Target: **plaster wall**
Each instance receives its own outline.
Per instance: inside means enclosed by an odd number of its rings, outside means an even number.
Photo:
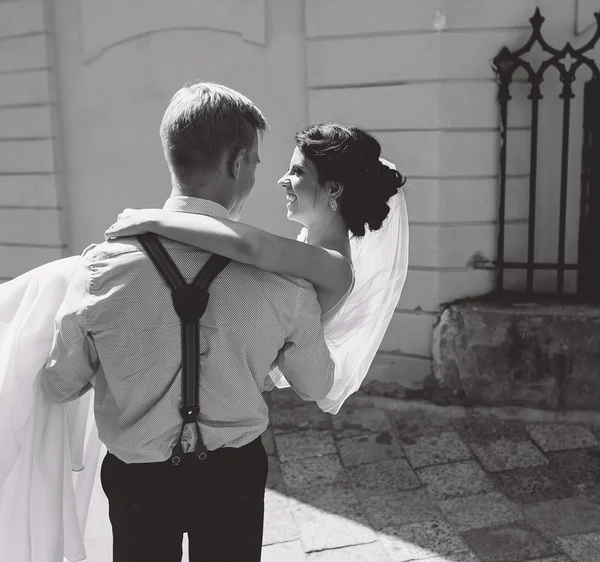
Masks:
[[[309,0],[207,0],[192,2],[129,0],[0,0],[0,282],[53,259],[78,252],[103,238],[104,231],[124,207],[160,207],[171,192],[157,128],[171,95],[187,81],[207,78],[241,90],[261,107],[272,128],[263,140],[256,185],[241,220],[293,238],[300,227],[286,220],[284,195],[275,183],[287,166],[294,145],[293,132],[310,122],[333,119],[365,127],[382,142],[385,156],[410,178],[407,193],[411,226],[410,269],[403,296],[368,379],[417,390],[431,371],[433,328],[445,302],[490,292],[494,286],[494,272],[472,267],[478,259],[493,261],[496,255],[499,133],[497,87],[490,62],[502,47],[517,48],[530,36],[529,19],[538,5],[546,18],[544,36],[557,47],[570,40],[579,47],[591,36],[592,12],[600,8],[596,0]],[[536,259],[556,259],[561,105],[556,76],[548,75],[541,113],[538,218]],[[526,86],[516,78],[509,117],[509,165],[506,258],[524,259],[528,201],[530,117]],[[573,106],[569,204],[567,226],[567,260],[576,259],[581,125],[581,89],[578,85]],[[541,276],[535,280],[539,289],[550,286],[555,279]],[[523,278],[506,276],[514,288],[522,286]],[[532,62],[541,59],[541,53],[532,53]]]

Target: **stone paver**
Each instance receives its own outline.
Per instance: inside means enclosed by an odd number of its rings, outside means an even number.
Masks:
[[[343,463],[346,467],[350,467],[403,457],[405,456],[404,451],[397,438],[387,431],[379,433],[375,433],[342,439],[336,443]]]
[[[546,464],[547,460],[532,441],[523,423],[514,421],[508,422],[492,419],[483,419],[479,416],[474,416],[466,419],[460,433],[484,468],[491,472],[497,472]]]
[[[443,500],[455,497],[460,497],[493,491],[493,485],[491,479],[475,461],[463,461],[454,463],[418,469],[417,473],[422,482],[427,485],[427,488],[430,494],[434,499]]]
[[[304,430],[306,431],[277,434],[274,436],[279,458],[281,462],[285,462],[337,453],[337,449],[330,431]]]
[[[524,522],[518,522],[489,528],[468,531],[462,535],[476,555],[484,562],[508,562],[523,561],[561,553],[559,547],[529,524]]]
[[[548,461],[535,445],[529,441],[516,441],[503,437],[498,440],[487,444],[473,443],[470,446],[476,456],[484,468],[491,472],[498,472],[541,465],[548,464]]]
[[[404,448],[407,457],[413,468],[419,468],[456,461],[472,459],[472,454],[456,432],[443,432],[438,435],[417,437],[414,444],[405,444]]]
[[[279,459],[275,456],[269,456],[268,458],[269,470],[267,478],[267,482],[266,487],[269,489],[280,490],[284,487],[283,481],[283,477],[281,469],[281,465]]]
[[[486,417],[479,415],[473,415],[463,420],[461,428],[459,432],[465,441],[470,444],[474,443],[484,445],[503,439],[519,442],[525,442],[530,441],[530,437],[526,429],[525,424],[519,421],[505,421]]]
[[[523,511],[528,520],[545,534],[557,536],[579,534],[600,531],[600,506],[580,497],[562,499],[539,503],[524,507]]]
[[[588,534],[575,535],[567,537],[560,537],[556,539],[557,543],[574,562],[597,562],[600,558],[600,533],[586,533]]]
[[[454,419],[448,414],[436,412],[428,412],[416,410],[408,410],[400,412],[388,412],[387,416],[390,420],[396,433],[405,444],[410,444],[414,443],[417,437],[428,435],[437,435],[442,432],[457,430],[463,427],[464,420],[460,419]]]
[[[480,562],[478,558],[472,553],[468,552],[464,552],[460,553],[454,553],[442,556],[438,556],[431,558],[426,558],[419,561],[420,562]]]
[[[457,530],[461,532],[515,522],[523,519],[523,515],[517,506],[499,492],[490,492],[490,493],[451,499],[439,502],[439,507],[446,518]]]
[[[376,541],[377,537],[370,525],[353,491],[349,487],[333,486],[326,489],[314,489],[311,493],[304,491],[301,495],[301,501],[295,501],[292,509],[298,528],[302,544],[307,552],[367,543]]]
[[[380,542],[368,543],[370,544],[357,545],[350,547],[322,551],[309,554],[307,560],[309,562],[389,562],[391,561]]]
[[[291,512],[291,504],[288,496],[275,490],[267,488],[265,492],[265,515],[263,537],[263,545],[267,545],[295,540],[299,538],[296,524]]]
[[[265,511],[277,511],[290,508],[291,504],[290,499],[287,494],[281,491],[276,489],[266,488],[264,497]]]
[[[350,468],[348,471],[351,480],[356,489],[361,493],[361,497],[373,494],[392,494],[400,491],[412,489],[420,487],[421,483],[407,461],[404,459],[394,459]]]
[[[305,429],[324,430],[332,429],[331,415],[325,413],[320,410],[312,403],[305,404],[292,408],[284,408],[280,410],[274,410],[272,416],[272,427],[275,434],[281,433],[294,432]]]
[[[544,452],[558,451],[581,448],[592,447],[598,447],[600,444],[592,432],[585,427],[573,425],[555,424],[528,424],[527,429],[532,437]]]
[[[338,414],[333,417],[332,422],[335,434],[339,438],[343,438],[372,433],[390,432],[392,428],[391,424],[383,411],[372,408],[343,408]]]
[[[572,562],[570,559],[563,555],[559,555],[555,556],[540,558],[529,560],[526,562]]]
[[[277,511],[266,509],[265,510],[263,538],[263,545],[268,545],[295,540],[299,538],[298,529],[290,509],[283,509]]]
[[[446,523],[439,521],[429,521],[397,527],[387,527],[380,532],[380,539],[393,562],[401,562],[424,559],[468,551],[469,549],[464,540]]]
[[[586,449],[584,450],[549,453],[547,455],[551,463],[566,480],[580,493],[591,500],[600,503],[600,449]]]
[[[263,547],[262,552],[261,562],[306,562],[306,555],[299,540],[297,541],[281,543]]]
[[[493,475],[497,488],[513,501],[519,504],[529,504],[574,496],[576,491],[568,483],[553,467],[547,465],[521,469]]]
[[[347,475],[337,455],[327,455],[327,456],[303,459],[288,463],[281,463],[281,468],[283,475],[283,479],[288,491],[302,490],[310,486],[318,485],[325,486],[347,482]]]
[[[362,503],[365,509],[368,518],[375,530],[380,530],[385,527],[405,525],[411,523],[441,519],[441,512],[425,489],[417,489],[389,495],[371,495],[362,499]]]
[[[314,405],[296,398],[292,390],[272,392],[272,427],[262,436],[271,466],[265,500],[264,562],[600,562],[600,427],[539,423],[507,422],[472,414],[457,420],[439,410],[423,411],[411,408],[401,412],[386,412],[372,408],[361,408],[355,400],[335,416],[323,413]]]

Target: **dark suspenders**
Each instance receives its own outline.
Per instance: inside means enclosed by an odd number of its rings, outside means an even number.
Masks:
[[[208,453],[202,438],[198,421],[199,413],[198,393],[199,385],[199,320],[205,312],[209,297],[208,288],[212,282],[231,260],[216,254],[212,255],[193,281],[188,284],[157,236],[151,232],[137,237],[148,255],[171,289],[174,308],[181,321],[182,355],[182,403],[180,410],[183,421],[179,439],[172,452],[171,460],[174,465],[179,465],[183,457],[182,437],[185,426],[192,422],[195,426],[197,440],[195,453],[199,460],[204,460]]]

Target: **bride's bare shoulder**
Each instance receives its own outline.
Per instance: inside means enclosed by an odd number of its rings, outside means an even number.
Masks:
[[[346,293],[352,282],[354,273],[351,262],[339,249],[325,248],[320,248],[326,253],[327,258],[322,261],[322,266],[319,271],[315,271],[314,274],[319,276],[323,288],[335,298],[340,298]]]

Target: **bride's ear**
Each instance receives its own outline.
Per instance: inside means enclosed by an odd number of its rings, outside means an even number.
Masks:
[[[327,197],[332,197],[336,199],[340,197],[342,193],[344,188],[342,184],[338,182],[334,181],[330,181],[326,182]]]

